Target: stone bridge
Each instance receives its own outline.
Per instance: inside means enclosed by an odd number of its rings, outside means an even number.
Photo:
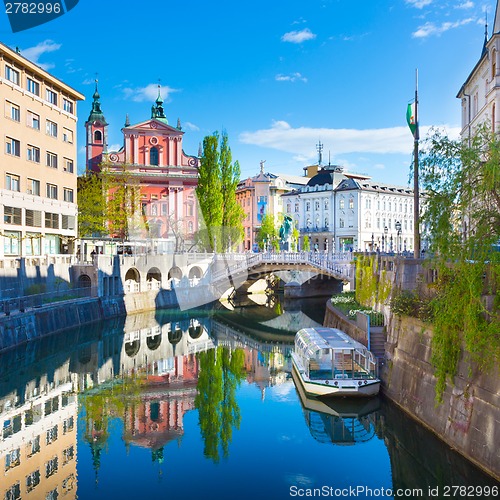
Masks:
[[[299,253],[265,253],[243,254],[234,253],[218,254],[196,253],[174,254],[141,254],[129,256],[119,255],[95,255],[93,262],[74,264],[72,280],[77,287],[89,286],[97,289],[97,296],[106,297],[164,290],[175,290],[177,297],[184,296],[209,295],[212,300],[216,300],[232,289],[245,289],[258,280],[273,274],[277,276],[287,284],[300,288],[302,284],[320,276],[327,276],[344,283],[354,284],[355,272],[351,253],[327,254],[303,252]]]

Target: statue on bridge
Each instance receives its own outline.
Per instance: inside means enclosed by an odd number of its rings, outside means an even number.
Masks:
[[[285,214],[283,222],[279,230],[279,234],[281,246],[281,250],[286,251],[291,251],[291,242],[293,227],[293,220],[291,216]]]

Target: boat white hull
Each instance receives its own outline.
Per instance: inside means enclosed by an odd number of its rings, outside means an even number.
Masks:
[[[369,397],[379,394],[380,382],[378,379],[356,380],[351,379],[327,380],[318,380],[310,381],[304,375],[304,371],[300,366],[292,352],[292,364],[294,372],[294,379],[298,380],[302,386],[304,391],[307,395],[318,397]]]

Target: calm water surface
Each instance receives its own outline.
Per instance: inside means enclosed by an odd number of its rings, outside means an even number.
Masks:
[[[384,497],[388,490],[409,489],[407,498],[430,498],[429,489],[446,485],[499,486],[495,482],[451,450],[385,400],[375,398],[354,404],[344,400],[326,405],[300,396],[290,375],[289,354],[296,329],[323,321],[324,300],[286,303],[261,297],[257,306],[254,302],[189,312],[169,311],[138,315],[53,336],[0,356],[0,498],[137,499],[151,497],[159,498],[276,499],[312,494],[312,488],[359,488],[356,498]]]

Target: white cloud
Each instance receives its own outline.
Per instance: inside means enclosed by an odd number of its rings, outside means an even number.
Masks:
[[[474,7],[474,3],[471,1],[470,0],[463,2],[463,3],[456,6],[455,8],[458,9],[470,9]]]
[[[316,38],[316,34],[312,33],[308,27],[300,31],[292,31],[284,34],[281,38],[282,41],[287,42],[299,44],[305,41],[310,40]]]
[[[413,138],[407,126],[394,127],[390,128],[361,130],[355,129],[338,129],[302,127],[294,128],[284,121],[275,121],[270,128],[240,134],[239,139],[242,143],[270,148],[292,154],[301,159],[309,159],[317,157],[315,146],[319,137],[324,144],[333,144],[335,155],[339,155],[352,153],[405,154],[411,153],[413,146]],[[460,131],[459,127],[446,127],[446,132],[450,137],[457,138]],[[425,137],[430,127],[421,125],[420,132],[421,138]]]
[[[200,129],[199,127],[194,124],[190,122],[185,122],[181,124],[183,128],[183,129],[193,131],[199,131]]]
[[[451,29],[454,29],[467,24],[475,21],[471,18],[468,18],[461,21],[451,22],[447,22],[437,25],[431,22],[428,22],[418,28],[412,35],[413,38],[425,38],[434,35],[438,36],[447,31]]]
[[[22,50],[21,53],[23,56],[39,66],[43,69],[47,70],[54,67],[54,63],[40,63],[39,59],[43,54],[52,52],[56,51],[60,49],[62,45],[56,43],[51,40],[46,40],[41,42],[35,46]]]
[[[152,83],[144,87],[138,87],[134,88],[130,87],[123,88],[122,90],[126,99],[129,99],[136,102],[155,101],[158,96],[158,84]],[[160,93],[164,101],[167,101],[171,94],[180,90],[172,88],[165,86],[161,86]]]
[[[424,7],[433,3],[433,0],[405,0],[407,4],[408,4],[419,9],[421,9]]]
[[[298,80],[301,81],[306,82],[308,81],[306,77],[304,77],[301,73],[297,72],[294,73],[289,75],[285,75],[279,74],[275,76],[275,80],[278,81],[285,81],[294,82]]]

